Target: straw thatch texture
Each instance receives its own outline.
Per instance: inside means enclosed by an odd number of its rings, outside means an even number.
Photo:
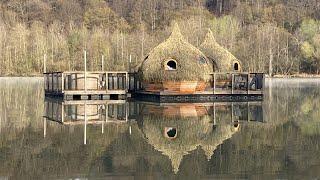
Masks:
[[[234,63],[238,63],[239,65],[239,70],[241,70],[241,64],[239,60],[226,49],[217,43],[215,39],[211,30],[209,29],[204,41],[200,46],[200,50],[212,61],[217,66],[215,70],[217,71],[224,72],[228,72],[233,71]]]
[[[213,73],[213,69],[210,62],[203,53],[184,39],[177,24],[175,24],[171,36],[164,42],[159,45],[151,51],[147,57],[143,62],[139,70],[141,76],[144,82],[152,82],[175,81],[206,81],[210,80],[210,73]],[[169,71],[164,68],[169,59],[175,60],[177,64],[177,69],[173,71]]]

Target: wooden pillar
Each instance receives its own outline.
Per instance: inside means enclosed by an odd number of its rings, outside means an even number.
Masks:
[[[131,73],[131,67],[132,57],[130,53],[129,60],[129,71],[128,69],[129,73]]]
[[[86,145],[87,131],[87,115],[86,106],[87,106],[85,101],[84,108],[84,118],[85,122],[84,129],[84,145]]]
[[[65,117],[64,110],[64,103],[62,103],[61,106],[61,122],[64,123],[64,115]]]
[[[234,108],[234,104],[235,103],[231,102],[231,121],[233,124],[234,120],[233,122],[234,117],[233,114]]]
[[[86,57],[87,59],[87,54],[85,50],[84,52],[84,90],[86,93],[87,89],[87,67],[86,62],[87,64],[87,60]]]
[[[213,82],[214,80],[213,85],[213,94],[215,94],[216,84],[216,74],[214,72],[213,77]]]
[[[262,90],[261,94],[262,92],[262,95],[265,89],[265,74],[263,74],[262,79],[263,77],[262,87],[261,92]],[[299,85],[300,85],[300,84],[299,83]]]
[[[64,74],[62,71],[61,76],[61,92],[63,93],[64,92],[65,84],[64,78]]]
[[[125,104],[125,118],[127,123],[128,121],[129,107],[128,109],[129,105],[129,104],[127,101]]]
[[[250,105],[248,101],[247,104],[247,120],[249,123],[250,119],[250,115],[249,111],[250,109]]]
[[[105,122],[109,121],[108,120],[108,103],[106,103],[105,106]]]
[[[126,72],[126,77],[125,75],[126,81],[126,88],[125,86],[126,92],[128,92],[129,88],[129,82],[130,78],[129,77],[128,72]]]
[[[234,94],[234,74],[232,72],[231,77],[232,78],[231,85],[231,94]]]
[[[47,131],[47,122],[46,117],[43,118],[44,124],[44,139],[46,137]]]
[[[250,73],[248,73],[247,76],[247,94],[249,94],[250,87],[250,83],[249,85],[250,81],[249,83]]]
[[[105,75],[106,83],[106,93],[108,91],[109,83],[108,73],[106,71]]]
[[[102,130],[101,128],[102,134],[104,134],[104,127],[105,121],[102,121]]]
[[[216,103],[213,103],[213,125],[216,125]]]
[[[52,82],[51,87],[51,91],[54,92],[54,73],[51,73],[51,84]]]

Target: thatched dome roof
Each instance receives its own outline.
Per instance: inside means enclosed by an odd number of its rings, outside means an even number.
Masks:
[[[196,81],[201,80],[208,81],[210,78],[210,73],[213,73],[213,68],[210,62],[203,53],[184,39],[177,24],[175,24],[171,35],[166,41],[160,44],[152,50],[142,63],[142,64],[139,70],[144,82],[150,82],[175,81]],[[175,63],[176,70],[169,70],[165,68],[171,60],[174,64]]]
[[[216,65],[216,69],[215,70],[222,72],[227,72],[234,71],[234,67],[235,63],[238,63],[239,69],[240,71],[241,67],[241,64],[239,60],[226,49],[217,43],[215,39],[211,30],[209,29],[204,41],[200,46],[200,50]]]

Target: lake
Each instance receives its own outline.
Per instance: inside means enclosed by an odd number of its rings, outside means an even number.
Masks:
[[[184,104],[162,104],[130,101],[64,102],[54,99],[44,98],[43,82],[41,78],[0,78],[0,179],[197,179],[235,179],[313,179],[320,176],[320,79],[267,79],[264,101],[260,102],[251,102]]]

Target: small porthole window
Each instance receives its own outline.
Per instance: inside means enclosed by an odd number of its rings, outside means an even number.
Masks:
[[[175,60],[168,60],[165,65],[165,69],[170,71],[173,70],[177,70],[177,64]]]
[[[234,70],[237,71],[239,70],[239,65],[236,61],[236,63],[234,63]]]
[[[239,127],[239,123],[240,122],[236,121],[234,123],[234,128],[238,128]]]
[[[165,133],[164,131],[166,137],[170,139],[173,139],[177,137],[177,128],[171,127],[166,127],[165,129]]]

